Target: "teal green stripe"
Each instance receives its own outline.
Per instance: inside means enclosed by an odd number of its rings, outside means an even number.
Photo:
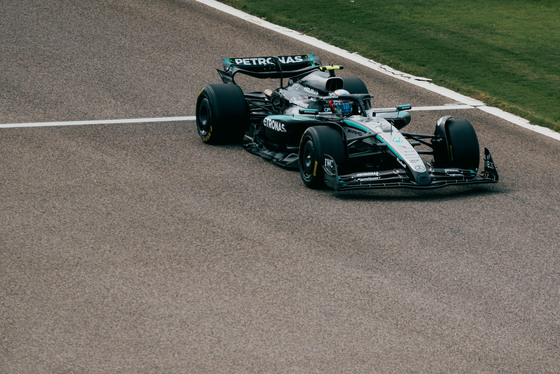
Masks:
[[[404,162],[404,159],[397,153],[393,147],[382,138],[378,135],[377,134],[376,138],[387,146],[392,152],[392,153],[402,161]]]

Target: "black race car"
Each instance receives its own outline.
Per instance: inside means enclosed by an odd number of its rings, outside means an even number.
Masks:
[[[223,70],[217,70],[223,83],[206,85],[199,93],[196,106],[196,122],[199,135],[206,144],[240,143],[246,150],[287,168],[298,169],[305,185],[312,188],[328,187],[337,190],[376,188],[405,188],[428,189],[446,186],[498,182],[498,175],[489,150],[484,151],[483,170],[479,171],[480,156],[478,139],[473,126],[466,120],[446,116],[438,119],[433,136],[401,131],[410,122],[409,105],[400,105],[390,110],[376,110],[371,108],[372,97],[361,78],[341,78],[335,74],[343,66],[323,66],[319,58],[313,55],[294,55],[244,58],[226,58],[222,60]],[[235,79],[238,73],[257,78],[275,78],[280,80],[280,88],[260,92],[244,92]]]

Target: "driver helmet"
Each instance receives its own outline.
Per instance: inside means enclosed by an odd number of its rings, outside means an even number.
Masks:
[[[331,107],[335,113],[339,113],[343,115],[348,115],[352,114],[352,105],[353,105],[352,101],[348,100],[330,100],[329,103]],[[349,95],[350,93],[346,90],[342,89],[334,90],[334,94],[337,96],[345,95]]]

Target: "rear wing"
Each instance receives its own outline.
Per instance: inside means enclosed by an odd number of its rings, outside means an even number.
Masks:
[[[271,56],[259,57],[237,58],[225,58],[222,60],[223,70],[217,70],[224,83],[234,83],[234,76],[239,73],[260,79],[271,78],[289,78],[301,75],[317,69],[321,66],[321,61],[319,57],[314,55],[292,55],[288,56]]]

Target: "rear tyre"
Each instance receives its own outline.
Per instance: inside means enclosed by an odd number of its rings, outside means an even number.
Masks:
[[[473,170],[477,170],[480,162],[479,143],[476,133],[472,125],[469,121],[462,119],[453,119],[445,117],[439,120],[435,130],[436,138],[434,144],[434,165],[437,167],[447,167]]]
[[[351,78],[344,78],[343,81],[343,89],[347,90],[349,93],[354,94],[367,94],[369,93],[367,87],[363,81],[359,78],[349,77]]]
[[[351,94],[369,94],[366,84],[360,78],[352,77],[344,78],[343,83],[343,88]],[[366,109],[370,109],[371,105],[370,100],[364,102]]]
[[[323,166],[325,162],[325,154],[330,156],[334,159],[338,166],[342,165],[344,161],[344,148],[343,139],[339,131],[331,127],[325,126],[314,126],[307,129],[304,133],[301,139],[299,149],[299,169],[302,180],[307,187],[315,189],[322,189],[326,187],[324,179],[324,171]]]
[[[197,100],[196,109],[196,122],[198,132],[203,142],[210,144],[239,144],[242,140],[249,123],[249,109],[243,93],[240,87],[234,84],[212,84],[204,87],[200,92]]]

